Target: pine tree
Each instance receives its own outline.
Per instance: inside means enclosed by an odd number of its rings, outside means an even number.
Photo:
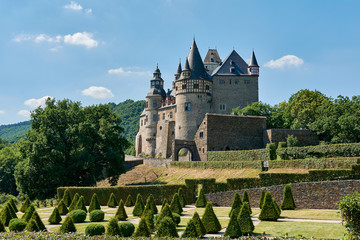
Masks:
[[[35,221],[38,227],[39,231],[46,231],[46,228],[41,219],[36,210],[33,213],[31,218],[30,221],[33,220]]]
[[[157,214],[158,212],[158,210],[156,206],[155,200],[152,194],[150,194],[147,201],[150,201],[150,206],[153,212],[153,214]]]
[[[38,226],[35,220],[31,219],[30,220],[26,226],[24,230],[25,231],[32,232],[36,232],[40,231]]]
[[[33,204],[30,204],[30,205],[27,209],[25,213],[22,217],[22,219],[23,219],[28,222],[29,222],[30,218],[31,219],[33,212],[34,214],[35,208]]]
[[[224,236],[227,236],[231,238],[237,238],[241,236],[242,236],[242,232],[238,222],[236,212],[234,211],[232,211],[228,225],[224,234]]]
[[[265,195],[264,203],[261,210],[259,217],[259,220],[264,221],[276,221],[278,218],[278,213],[274,205],[274,203],[271,195],[268,191]]]
[[[60,201],[57,207],[60,214],[61,215],[66,215],[69,211],[66,206],[63,200],[60,200]]]
[[[72,217],[69,214],[65,219],[59,230],[59,231],[63,233],[67,233],[76,232],[76,228],[73,221]]]
[[[108,223],[106,230],[106,234],[112,236],[121,236],[120,227],[119,229],[118,220],[115,218],[111,218]]]
[[[146,223],[146,220],[142,218],[141,217],[138,227],[133,235],[133,237],[137,238],[142,237],[150,237],[151,235],[149,228]]]
[[[0,218],[0,233],[5,232],[6,232],[5,226],[4,225],[2,221],[1,220]]]
[[[243,202],[248,202],[249,204],[250,215],[252,212],[251,205],[249,195],[247,191],[248,190],[244,190],[243,195]]]
[[[181,236],[181,238],[199,238],[199,234],[195,225],[194,221],[191,218],[190,220],[187,224],[185,230]]]
[[[273,203],[278,215],[278,219],[279,218],[281,214],[281,210],[276,201],[274,200],[276,199],[273,199]]]
[[[148,197],[147,203],[141,217],[145,219],[148,227],[149,227],[150,232],[153,232],[155,228],[154,223],[154,216],[152,208],[151,210],[151,205],[150,200]]]
[[[294,210],[296,207],[292,192],[292,189],[290,185],[285,185],[283,192],[283,200],[281,204],[281,209],[284,210]]]
[[[28,207],[30,206],[31,202],[29,198],[28,196],[22,205],[20,209],[21,212],[25,213]]]
[[[128,217],[125,210],[123,200],[121,199],[116,213],[115,216],[115,217],[117,220],[121,220],[122,221],[127,219]]]
[[[85,211],[86,213],[87,211],[85,203],[85,200],[83,196],[82,195],[76,205],[75,209],[80,209]]]
[[[251,235],[253,232],[255,228],[253,223],[251,219],[250,206],[248,202],[243,202],[243,203],[242,207],[238,216],[238,221],[243,234],[246,235]]]
[[[259,208],[261,209],[264,202],[265,195],[266,193],[264,189],[262,189],[261,192],[260,199]]]
[[[13,208],[16,214],[18,211],[18,210],[15,202],[13,198],[9,200],[9,202]]]
[[[175,193],[172,200],[170,206],[170,210],[171,208],[172,212],[176,213],[181,214],[183,210],[182,209],[181,204],[180,202],[178,193]]]
[[[158,227],[157,230],[155,237],[162,238],[177,238],[179,237],[176,229],[176,226],[172,218],[168,217],[164,217],[160,222]]]
[[[53,211],[48,220],[49,223],[52,224],[56,224],[60,223],[62,219],[59,212],[57,207],[55,207]]]
[[[73,198],[71,203],[68,209],[69,213],[70,212],[76,209],[77,202],[78,202],[80,197],[78,193],[76,193]]]
[[[139,195],[138,193],[137,198],[133,211],[132,210],[133,216],[141,216],[145,206],[144,205],[143,199],[142,198],[140,194]]]
[[[186,204],[186,200],[183,192],[183,190],[181,186],[178,191],[179,199],[182,207],[185,207],[187,203]]]
[[[71,200],[70,193],[68,189],[65,190],[65,191],[62,199],[66,206],[67,207],[69,207],[72,201]]]
[[[161,220],[165,217],[169,217],[173,219],[173,215],[169,205],[166,202],[165,205],[162,209],[159,215],[156,220],[155,225],[157,228]]]
[[[202,222],[198,213],[196,212],[195,212],[192,218],[193,221],[196,227],[198,235],[198,237],[201,237],[206,234],[206,230]]]
[[[205,209],[205,211],[202,218],[202,222],[205,228],[207,233],[216,233],[221,230],[221,226],[219,221],[213,210],[211,202],[207,202]]]
[[[94,210],[101,210],[101,209],[98,198],[96,193],[94,193],[91,199],[91,201],[89,207],[89,213]]]
[[[204,194],[203,189],[200,189],[200,191],[196,202],[195,205],[198,208],[202,208],[206,206],[207,202],[206,198]]]
[[[231,209],[229,213],[229,215],[230,217],[232,213],[236,213],[235,214],[237,217],[241,209],[242,205],[242,203],[240,195],[237,191],[234,195],[234,197]]]
[[[6,226],[8,226],[10,221],[12,218],[11,216],[9,207],[6,204],[5,206],[2,210],[0,216],[0,221]]]
[[[107,203],[107,206],[113,208],[117,207],[118,205],[118,203],[114,194],[115,193],[111,193],[110,197]]]
[[[131,195],[128,195],[127,199],[125,203],[125,205],[126,207],[130,207],[134,206],[133,199]]]

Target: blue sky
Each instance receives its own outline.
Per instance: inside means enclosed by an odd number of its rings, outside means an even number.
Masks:
[[[118,103],[127,99],[139,100],[144,98],[148,90],[151,75],[158,63],[165,82],[165,88],[170,88],[179,59],[184,63],[194,36],[203,58],[209,48],[217,48],[222,60],[234,49],[247,61],[250,57],[253,47],[260,67],[259,88],[259,97],[262,102],[275,104],[288,99],[290,95],[301,89],[316,89],[331,97],[359,95],[360,39],[360,1],[319,1],[295,0],[291,1],[189,0],[145,0],[141,1],[97,0],[37,0],[27,1],[23,0],[9,1],[0,1],[0,125],[28,120],[30,111],[43,102],[44,97],[48,96],[58,99],[68,98],[86,105],[113,102]]]

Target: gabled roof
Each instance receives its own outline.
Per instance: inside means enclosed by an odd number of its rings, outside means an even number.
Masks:
[[[186,60],[188,61],[188,65],[191,72],[189,79],[209,79],[209,77],[205,69],[203,62],[196,44],[195,40],[194,40],[191,47],[190,51]],[[183,70],[187,70],[187,64],[185,61],[185,65]]]
[[[243,60],[235,50],[233,50],[220,66],[219,66],[212,72],[212,76],[219,75],[247,75],[248,73],[248,67],[247,63]]]
[[[220,57],[218,53],[217,49],[209,49],[206,56],[204,60],[204,64],[219,64],[221,61]]]
[[[259,66],[256,59],[254,52],[255,51],[252,51],[252,55],[250,61],[249,66],[257,66],[258,67]]]

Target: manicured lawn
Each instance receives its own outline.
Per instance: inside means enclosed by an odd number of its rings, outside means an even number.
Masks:
[[[231,209],[231,207],[213,207],[215,213],[217,217],[229,217],[229,213]],[[204,214],[205,208],[198,208],[185,212],[183,212],[182,215],[187,216],[193,216],[195,212],[199,212],[197,213],[201,216],[200,217]],[[252,209],[252,215],[256,215],[256,214],[260,213],[260,209],[256,208]]]
[[[302,210],[286,210],[282,211],[281,216],[281,217],[292,218],[297,218],[316,219],[335,220],[341,220],[341,218],[340,213],[336,210],[330,210],[310,209],[304,209]]]

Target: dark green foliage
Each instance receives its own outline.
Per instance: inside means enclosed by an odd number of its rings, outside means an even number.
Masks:
[[[62,200],[63,200],[67,208],[68,207],[69,207],[72,201],[71,200],[70,193],[68,189],[66,189],[63,196]]]
[[[12,206],[8,201],[5,206],[9,207],[8,208],[12,219],[14,218],[18,218],[17,217],[16,213]]]
[[[87,207],[86,209],[85,201],[83,196],[82,195],[76,205],[75,209],[79,209],[84,211],[87,212]]]
[[[41,219],[38,213],[36,212],[38,211],[34,211],[34,213],[33,213],[31,218],[30,221],[34,220],[36,223],[39,230],[40,231],[45,231],[46,229],[46,228]]]
[[[130,207],[134,206],[133,200],[131,195],[128,195],[127,199],[126,200],[125,205],[126,207]]]
[[[121,235],[120,229],[118,224],[118,220],[115,218],[111,218],[108,223],[107,226],[106,230],[106,234],[112,236]]]
[[[240,195],[238,192],[235,192],[233,201],[231,209],[229,213],[230,218],[231,216],[231,214],[235,214],[237,217],[241,209],[242,205],[242,203]]]
[[[360,237],[360,207],[359,209],[360,203],[360,193],[355,191],[353,194],[344,196],[338,204],[341,215],[342,220],[346,229],[346,239],[359,239]]]
[[[66,215],[69,211],[65,204],[63,200],[60,200],[60,201],[57,207],[60,214],[61,215]]]
[[[204,193],[203,189],[200,189],[200,191],[197,199],[195,205],[198,208],[202,208],[206,206],[207,205],[207,201],[205,196]]]
[[[138,194],[137,197],[136,202],[134,208],[132,212],[134,216],[141,216],[145,206],[142,198],[140,194]]]
[[[252,212],[250,205],[251,207],[251,205],[249,196],[247,190],[244,190],[243,195],[243,202],[248,202],[249,203],[250,215]]]
[[[17,207],[13,198],[12,197],[9,201],[9,202],[13,208],[16,214],[18,211]]]
[[[96,194],[97,193],[94,193],[91,199],[89,207],[89,213],[90,213],[94,210],[101,210],[101,209],[98,198]]]
[[[94,211],[90,212],[90,221],[93,222],[100,222],[104,220],[105,214],[102,210],[92,210]]]
[[[20,209],[21,212],[25,213],[28,207],[30,206],[31,202],[29,198],[30,197],[27,197],[22,205]]]
[[[71,216],[74,223],[81,223],[85,221],[87,214],[84,210],[78,209],[76,210],[74,210],[69,213],[70,217]]]
[[[279,142],[278,144],[278,148],[286,148],[287,146],[286,142]]]
[[[278,205],[276,201],[274,200],[276,199],[273,199],[273,203],[275,208],[278,215],[278,219],[279,218],[281,214],[281,210]]]
[[[166,199],[164,199],[162,203],[161,212],[164,207],[166,203],[167,204],[168,203]]]
[[[266,149],[268,149],[270,153],[270,160],[276,160],[277,157],[276,152],[276,144],[274,143],[269,143],[266,145]]]
[[[165,217],[169,217],[173,219],[174,221],[173,216],[173,214],[171,210],[169,205],[166,202],[165,205],[162,209],[156,220],[155,225],[157,228],[161,220]]]
[[[71,203],[68,209],[69,213],[70,212],[76,209],[77,202],[78,202],[80,197],[78,193],[76,193],[73,198]]]
[[[22,232],[25,228],[27,224],[27,222],[25,220],[21,219],[11,219],[9,225],[9,230],[15,232]]]
[[[251,235],[253,232],[255,228],[253,223],[251,219],[250,206],[248,202],[244,202],[242,206],[241,210],[238,216],[238,219],[239,225],[244,235]]]
[[[127,219],[128,217],[126,212],[124,206],[123,200],[121,198],[119,205],[119,206],[115,215],[115,217],[117,220],[121,220],[122,221]]]
[[[107,206],[113,208],[117,207],[118,205],[118,203],[114,194],[115,193],[111,193],[110,197],[107,203]]]
[[[52,224],[56,224],[60,223],[62,219],[58,210],[56,206],[53,211],[48,220],[49,223]]]
[[[35,209],[34,205],[32,203],[27,209],[25,213],[22,217],[22,219],[23,219],[28,222],[31,218],[33,213],[34,213]]]
[[[181,236],[181,238],[198,238],[199,236],[198,232],[193,220],[191,218],[190,220],[187,224],[184,232]]]
[[[284,210],[294,210],[296,207],[292,192],[292,189],[290,185],[285,185],[283,192],[283,199],[281,205],[281,209]]]
[[[233,211],[230,217],[230,221],[229,221],[228,225],[224,234],[224,236],[232,238],[237,238],[243,235],[242,234],[241,228],[237,219],[237,216],[235,211]]]
[[[172,213],[172,218],[175,224],[177,225],[181,222],[181,218],[179,214],[175,213]]]
[[[265,195],[266,193],[264,189],[261,189],[261,193],[260,197],[259,208],[261,209],[264,202]]]
[[[293,135],[288,135],[286,144],[289,147],[299,147],[300,145],[300,143],[298,139]]]
[[[207,202],[206,206],[205,211],[202,218],[202,222],[206,230],[206,233],[216,233],[221,230],[221,226],[219,221],[213,210],[211,202]]]
[[[4,224],[3,225],[2,221],[0,221],[0,233],[5,232],[6,232],[6,230]]]
[[[0,136],[4,139],[8,140],[9,143],[13,143],[18,142],[21,138],[25,139],[26,132],[30,129],[30,125],[31,125],[30,121],[23,121],[25,122],[14,123],[16,124],[1,125],[0,128]],[[0,148],[1,150],[1,146]]]
[[[150,237],[151,235],[149,228],[146,223],[146,220],[142,218],[141,217],[138,227],[133,235],[133,237]]]
[[[25,231],[32,232],[36,232],[40,231],[40,230],[35,220],[34,219],[30,219],[30,220],[27,224],[24,230]]]
[[[68,215],[65,219],[59,230],[62,233],[67,233],[76,232],[76,227],[75,227],[73,219],[71,215]]]
[[[105,233],[105,227],[101,224],[97,224],[91,223],[93,224],[90,224],[86,227],[85,232],[86,235],[91,236],[101,235]]]
[[[207,161],[240,161],[244,160],[245,161],[258,160],[262,160],[262,161],[266,160],[270,160],[270,150],[268,149],[258,149],[256,150],[252,150],[222,151],[209,151],[207,155],[208,159]]]
[[[125,237],[129,237],[134,233],[135,229],[135,228],[134,224],[133,224],[129,222],[122,222],[118,224],[119,226],[120,231],[122,236]]]
[[[158,227],[157,230],[155,237],[162,238],[174,238],[179,237],[176,228],[176,226],[172,218],[168,217],[164,217],[160,222]]]
[[[178,191],[179,199],[182,207],[185,207],[186,205],[186,201],[183,191],[182,187],[180,187]]]
[[[149,227],[150,232],[154,231],[155,227],[154,222],[154,214],[151,208],[150,199],[149,200],[148,198],[147,203],[141,217],[145,219],[148,227]]]
[[[264,202],[259,216],[259,220],[264,221],[275,221],[277,220],[279,216],[275,206],[271,195],[270,192],[266,192]]]
[[[170,210],[171,208],[172,212],[176,213],[181,214],[183,210],[182,209],[181,203],[180,202],[178,193],[175,193],[172,200],[170,206]]]
[[[193,221],[196,227],[198,235],[198,237],[200,237],[206,234],[206,230],[202,222],[198,213],[196,212],[195,212],[192,218]]]
[[[7,205],[5,205],[5,206],[1,211],[0,219],[2,223],[6,226],[8,226],[11,219],[13,219],[10,212],[11,211]]]
[[[153,210],[153,214],[157,214],[158,212],[158,210],[156,206],[155,200],[152,194],[150,194],[147,201],[151,201],[149,202],[152,212]]]

